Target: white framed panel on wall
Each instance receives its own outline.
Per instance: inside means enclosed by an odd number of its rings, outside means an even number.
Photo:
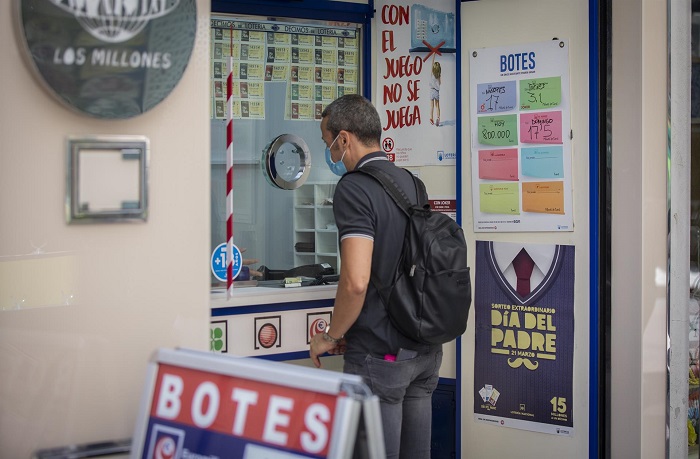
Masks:
[[[461,137],[464,160],[458,173],[463,228],[469,244],[469,266],[475,266],[476,240],[530,244],[556,244],[574,246],[576,251],[573,314],[575,323],[573,341],[573,423],[577,428],[574,436],[547,435],[516,429],[505,430],[497,423],[478,423],[474,421],[474,399],[480,388],[474,386],[475,325],[472,320],[462,341],[461,358],[461,439],[460,452],[462,457],[508,457],[516,449],[520,457],[565,457],[588,458],[589,392],[589,250],[589,124],[589,61],[588,2],[569,0],[558,2],[524,2],[513,0],[495,1],[461,2],[461,48],[467,50],[516,47],[531,44],[564,41],[568,46],[568,62],[564,63],[569,75],[568,88],[562,83],[562,104],[567,97],[571,128],[561,133],[574,134],[570,141],[570,207],[565,207],[576,228],[528,230],[511,229],[506,232],[476,232],[477,211],[472,211],[475,183],[478,172],[471,148],[477,114],[470,107],[476,106],[468,87],[476,86],[477,82],[465,77],[463,83],[462,99],[463,119]],[[463,54],[461,70],[463,75],[472,75],[472,54]],[[562,140],[571,138],[562,134]]]
[[[455,3],[448,0],[433,1],[428,5],[402,0],[382,0],[376,2],[376,38],[375,45],[376,59],[375,102],[382,124],[382,148],[392,162],[400,166],[454,166],[456,162],[457,100],[455,96],[458,83],[456,67],[458,48],[456,41],[456,22]]]
[[[566,39],[534,43],[522,43],[510,46],[472,49],[470,53],[470,97],[472,180],[474,232],[573,231],[573,204],[572,200],[569,73],[569,47]]]

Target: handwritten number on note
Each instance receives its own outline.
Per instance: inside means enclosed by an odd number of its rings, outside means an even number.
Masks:
[[[496,130],[498,131],[484,129],[482,132],[482,138],[487,140],[500,139],[509,139],[511,134],[509,129],[503,130]]]
[[[530,140],[538,140],[540,133],[542,134],[542,139],[549,139],[552,135],[552,131],[549,125],[546,124],[542,125],[533,125],[528,128],[528,132],[530,135]]]

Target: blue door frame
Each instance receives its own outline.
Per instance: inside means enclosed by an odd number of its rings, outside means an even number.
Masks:
[[[605,75],[606,43],[601,38],[606,36],[607,16],[605,0],[589,0],[589,222],[590,261],[589,276],[590,305],[589,366],[589,459],[605,457],[607,448],[607,424],[605,412],[605,371],[601,371],[601,364],[607,351],[604,322],[607,316],[601,309],[601,303],[605,304],[605,280],[602,275],[608,262],[605,249],[607,242],[605,228],[608,223],[607,216],[600,214],[601,209],[605,209],[606,185],[600,178],[605,176],[605,161],[601,161],[601,142],[605,134],[604,128],[606,100]],[[364,97],[371,98],[371,20],[374,14],[374,0],[368,0],[367,4],[348,3],[323,0],[298,0],[293,2],[273,0],[211,0],[212,12],[220,13],[259,15],[262,9],[268,17],[291,17],[304,19],[331,20],[341,17],[346,21],[360,24],[364,26],[362,61],[363,68],[362,85]],[[461,438],[462,366],[461,337],[456,343],[456,380],[455,451],[461,451]],[[461,196],[462,192],[462,110],[458,105],[457,114],[457,126],[456,193],[457,203],[456,216],[458,224],[462,222]],[[461,53],[457,52],[457,80],[462,82],[461,69]],[[457,44],[461,46],[461,21],[456,21]],[[474,0],[455,0],[455,10],[459,15],[461,2]],[[462,99],[462,86],[457,85],[457,101]]]

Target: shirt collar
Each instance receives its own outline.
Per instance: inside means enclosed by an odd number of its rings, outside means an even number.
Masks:
[[[500,244],[494,243],[493,247],[496,260],[499,267],[504,271],[510,264],[523,247],[533,260],[540,271],[546,275],[554,259],[556,249],[556,245],[552,244],[524,244],[506,243]]]
[[[381,151],[377,151],[368,154],[361,158],[356,165],[355,170],[361,167],[365,164],[371,161],[380,160],[388,160],[387,156]]]

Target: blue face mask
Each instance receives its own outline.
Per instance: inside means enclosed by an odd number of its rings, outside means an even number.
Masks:
[[[325,158],[329,168],[335,175],[341,176],[345,174],[347,170],[342,160],[344,157],[346,151],[344,151],[342,156],[339,161],[334,163],[331,158],[331,149],[335,142],[339,136],[339,134],[333,141],[331,145],[325,149]]]

